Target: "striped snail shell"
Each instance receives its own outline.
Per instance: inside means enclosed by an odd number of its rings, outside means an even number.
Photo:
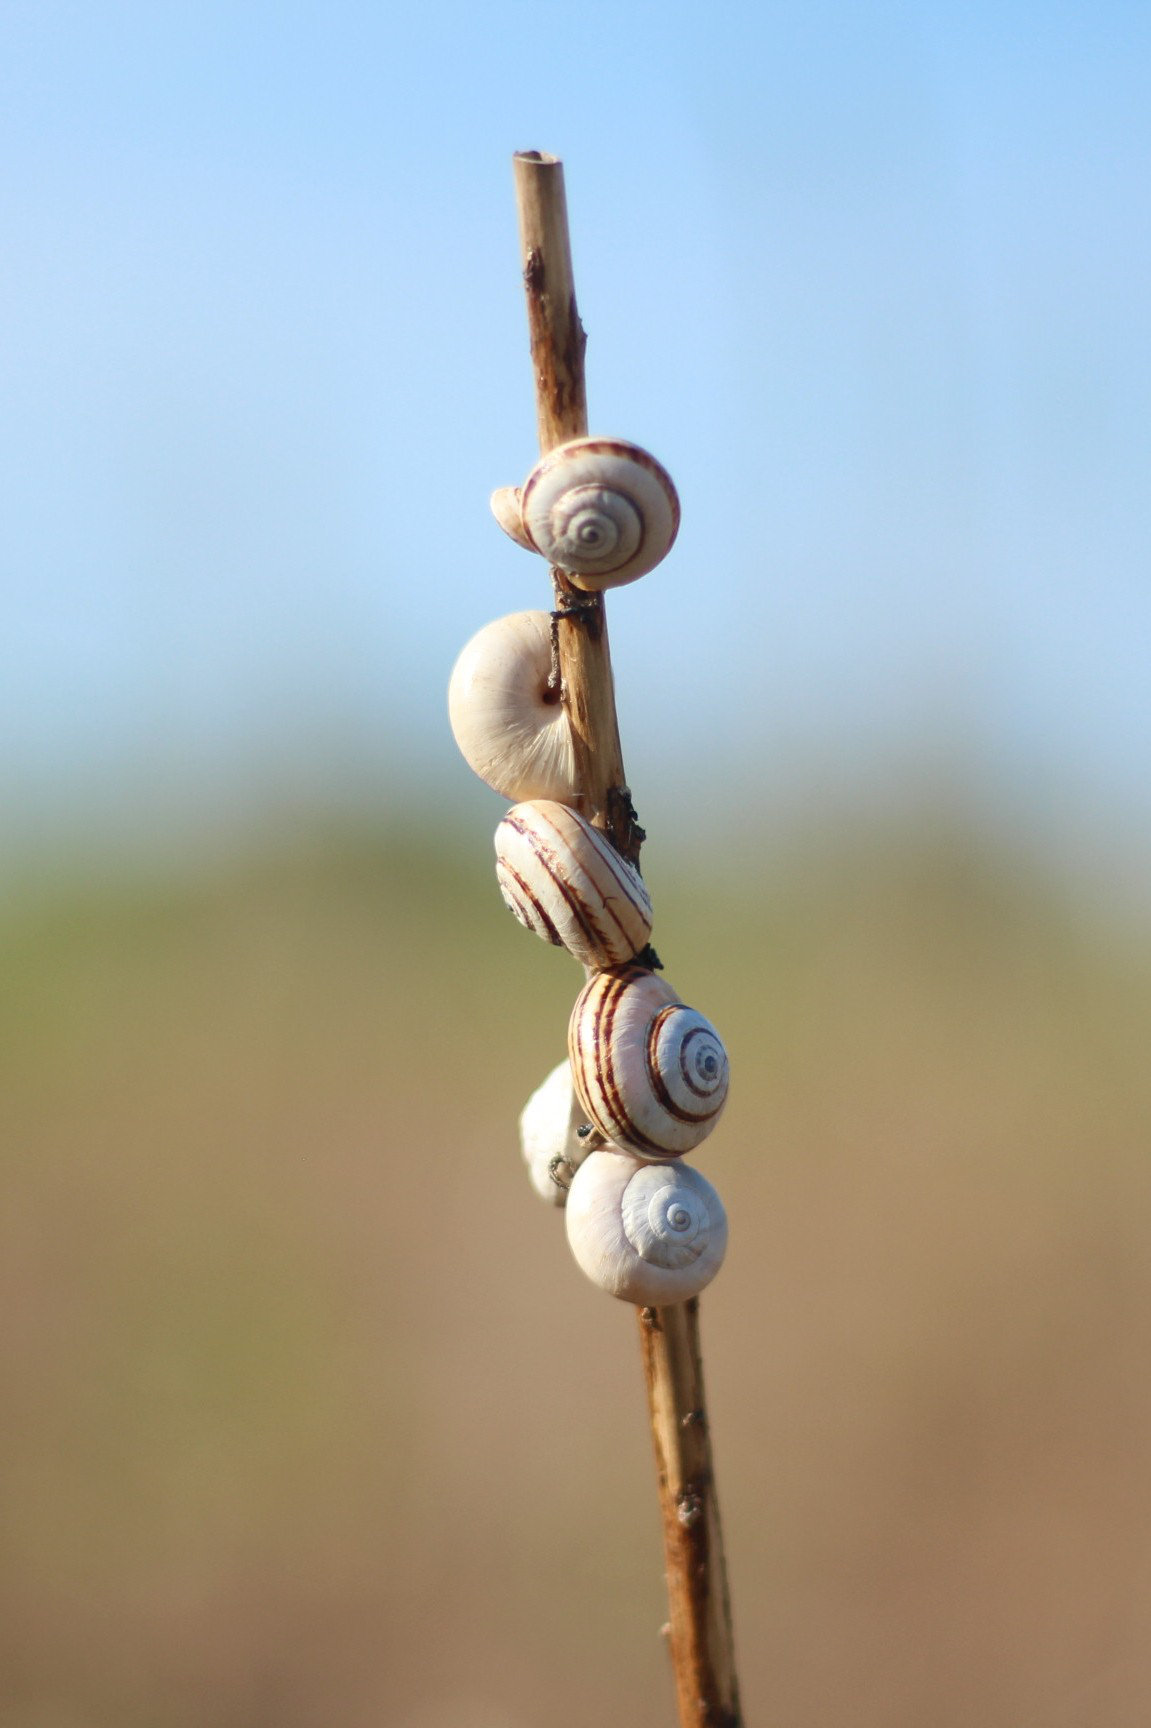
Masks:
[[[448,693],[450,723],[456,742],[472,770],[493,789],[512,799],[539,798],[569,800],[577,795],[575,763],[569,720],[552,679],[551,618],[545,611],[523,611],[495,620],[479,631],[464,647],[452,672]]]
[[[729,1073],[728,1058],[717,1032],[703,1016],[680,1002],[672,985],[657,975],[633,964],[599,972],[586,983],[575,1003],[569,1025],[568,1041],[574,1084],[590,1120],[610,1142],[648,1158],[675,1158],[695,1147],[712,1131],[726,1101]]]
[[[502,488],[492,503],[504,529],[522,544],[524,537],[555,566],[565,571],[575,586],[592,592],[629,583],[654,568],[670,550],[678,531],[680,515],[678,496],[668,473],[656,459],[636,445],[617,439],[583,436],[556,447],[537,463],[519,493],[520,524],[515,523],[514,489]]]
[[[708,1285],[722,1263],[727,1243],[727,1218],[716,1189],[690,1165],[650,1164],[628,1153],[610,1149],[592,1152],[576,1172],[569,1189],[565,1218],[568,1241],[577,1263],[593,1283],[618,1298],[643,1306],[663,1306],[688,1300]]]
[[[557,1206],[564,1206],[573,1174],[598,1142],[588,1134],[581,1136],[578,1131],[586,1122],[586,1115],[575,1094],[568,1060],[564,1058],[549,1074],[528,1100],[519,1118],[521,1150],[532,1186],[540,1197]]]
[[[603,835],[574,810],[554,800],[521,801],[508,812],[496,831],[497,876],[504,902],[521,923],[555,945],[562,945],[587,967],[598,970],[630,959],[649,942],[652,923],[652,905],[642,879]]]

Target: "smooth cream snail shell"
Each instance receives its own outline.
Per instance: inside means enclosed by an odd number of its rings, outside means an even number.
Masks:
[[[462,650],[452,672],[448,695],[450,724],[458,746],[472,770],[493,789],[513,800],[533,798],[571,800],[577,793],[575,762],[570,725],[557,685],[552,684],[551,615],[541,611],[523,611],[495,620],[479,631]]]
[[[565,1216],[568,1241],[578,1265],[596,1286],[621,1299],[646,1307],[681,1303],[698,1294],[712,1279],[723,1261],[728,1234],[725,1210],[715,1189],[690,1165],[649,1164],[627,1153],[611,1149],[592,1152],[574,1175],[568,1195]]]
[[[586,966],[595,970],[628,961],[649,943],[653,909],[643,880],[603,835],[574,810],[554,800],[521,801],[508,812],[496,831],[497,877],[504,902],[521,923],[555,945],[562,945]]]
[[[600,1141],[587,1132],[586,1115],[574,1091],[569,1063],[565,1057],[531,1095],[519,1117],[521,1150],[532,1186],[540,1197],[557,1206],[564,1206],[573,1174]]]
[[[703,1016],[680,1002],[673,987],[658,975],[633,964],[599,972],[588,981],[575,1002],[569,1025],[568,1044],[574,1084],[590,1120],[608,1141],[648,1158],[675,1158],[697,1146],[714,1129],[728,1094],[729,1062],[717,1032]]]
[[[574,585],[589,592],[631,583],[654,568],[668,553],[678,533],[680,510],[676,488],[660,462],[638,446],[619,439],[583,436],[556,447],[541,459],[520,489],[500,488],[492,497],[492,509],[504,530],[521,545],[534,547],[553,565],[565,571]]]
[[[497,489],[491,494],[490,507],[497,521],[506,534],[527,551],[536,550],[523,525],[520,487],[506,486]]]

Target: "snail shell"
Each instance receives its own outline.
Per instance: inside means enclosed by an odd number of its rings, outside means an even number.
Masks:
[[[654,568],[671,548],[678,531],[680,515],[678,496],[669,475],[655,458],[637,446],[618,439],[584,437],[568,441],[549,452],[531,472],[520,492],[521,527],[529,540],[552,564],[564,570],[579,589],[597,591],[631,582]],[[522,539],[515,531],[509,489],[501,489],[498,519],[513,538]]]
[[[552,684],[551,618],[545,611],[526,611],[502,617],[481,629],[466,645],[453,668],[448,693],[450,724],[459,748],[473,771],[496,791],[513,800],[532,798],[570,800],[578,794],[570,724],[556,685]]]
[[[712,1279],[723,1261],[728,1235],[726,1213],[715,1188],[690,1165],[648,1164],[629,1153],[609,1149],[592,1152],[574,1175],[568,1195],[565,1220],[569,1244],[579,1266],[596,1285],[620,1299],[644,1306],[662,1306],[682,1302],[699,1293]]]
[[[554,800],[520,802],[508,812],[496,831],[497,876],[504,902],[521,923],[555,945],[562,945],[587,967],[598,970],[630,959],[650,941],[653,908],[640,874],[618,854],[607,839],[574,810]]]
[[[519,1118],[521,1148],[532,1186],[541,1197],[557,1206],[564,1206],[574,1171],[581,1165],[596,1142],[589,1135],[579,1136],[578,1129],[586,1124],[586,1115],[575,1094],[569,1063],[565,1058],[547,1077],[529,1098]]]
[[[496,489],[490,496],[490,507],[499,525],[509,537],[526,550],[535,551],[534,547],[524,528],[522,516],[521,493],[518,487],[507,486]]]
[[[729,1063],[718,1033],[703,1016],[680,1002],[673,987],[664,979],[633,964],[599,972],[587,982],[576,1001],[569,1024],[568,1043],[574,1084],[590,1119],[608,1141],[648,1158],[673,1158],[693,1149],[712,1131],[727,1099]]]

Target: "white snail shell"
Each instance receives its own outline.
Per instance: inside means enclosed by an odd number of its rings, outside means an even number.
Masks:
[[[466,645],[454,666],[449,687],[449,719],[457,744],[472,770],[495,790],[514,800],[534,798],[569,800],[577,795],[575,761],[569,720],[556,688],[550,682],[552,671],[551,618],[545,611],[526,611],[502,617],[481,629]]]
[[[549,452],[528,475],[520,494],[522,527],[533,545],[551,564],[564,570],[578,588],[597,591],[631,582],[654,568],[671,548],[678,531],[680,515],[678,496],[669,475],[653,456],[635,445],[616,439],[585,437],[568,441]],[[505,516],[510,516],[510,506],[498,519],[518,539]]]
[[[497,876],[504,902],[521,923],[555,945],[562,945],[587,967],[597,969],[628,961],[649,943],[653,908],[643,879],[602,834],[575,811],[555,800],[521,801],[508,812],[496,831]]]
[[[524,549],[531,551],[536,550],[523,525],[520,488],[511,486],[504,486],[493,491],[490,498],[490,507],[498,523],[505,533]]]
[[[568,1240],[577,1263],[593,1283],[614,1296],[639,1305],[660,1306],[686,1301],[707,1286],[722,1264],[727,1242],[727,1217],[721,1201],[713,1186],[690,1165],[650,1164],[630,1154],[610,1149],[592,1152],[576,1173],[569,1190],[565,1217]]]
[[[586,1125],[586,1115],[576,1096],[572,1082],[569,1062],[565,1059],[547,1077],[530,1097],[519,1117],[521,1150],[533,1188],[544,1199],[557,1206],[563,1206],[574,1173],[598,1141],[578,1133],[579,1128]]]
[[[673,987],[659,976],[634,964],[599,972],[583,987],[571,1014],[568,1039],[573,1081],[590,1120],[610,1142],[648,1158],[674,1158],[693,1149],[712,1131],[726,1101],[729,1075],[728,1058],[717,1032],[703,1016],[680,1002]]]

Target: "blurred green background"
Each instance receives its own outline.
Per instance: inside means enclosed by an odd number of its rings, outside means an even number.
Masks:
[[[594,427],[651,445],[680,486],[684,530],[665,566],[609,604],[623,739],[668,976],[721,1029],[734,1059],[730,1108],[697,1160],[729,1205],[730,1260],[703,1303],[704,1339],[747,1721],[797,1728],[1144,1728],[1151,1716],[1149,1499],[1151,879],[1151,419],[1151,12],[1128,4],[806,0],[722,4],[431,0],[416,10],[312,0],[9,0],[0,10],[0,601],[0,1354],[0,1728],[669,1728],[660,1537],[633,1315],[586,1285],[519,1165],[516,1114],[560,1054],[579,969],[514,926],[498,902],[489,839],[503,808],[455,756],[443,708],[454,654],[493,615],[548,602],[541,570],[490,523],[486,494],[531,466],[534,428],[509,157],[533,146],[564,156]]]

